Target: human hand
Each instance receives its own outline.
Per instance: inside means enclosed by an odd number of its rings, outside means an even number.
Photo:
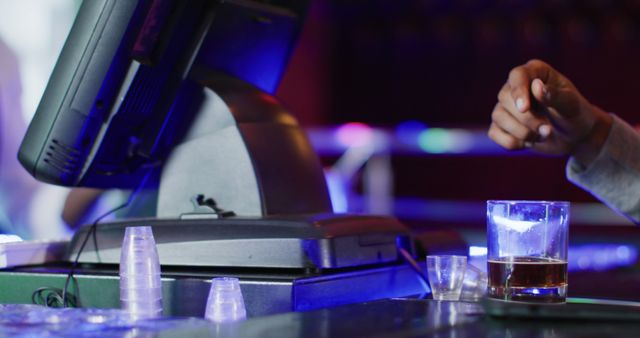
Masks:
[[[498,94],[498,101],[492,113],[492,123],[488,132],[489,137],[504,148],[511,150],[529,148],[540,153],[554,155],[573,155],[582,163],[587,165],[595,159],[608,134],[612,121],[611,116],[587,101],[578,91],[570,80],[547,64],[539,60],[531,60],[525,64],[512,69],[507,81]]]
[[[86,217],[88,216],[100,196],[104,191],[99,189],[77,187],[70,190],[65,201],[62,212],[62,219],[71,229],[75,229],[84,224],[82,222],[87,221]]]

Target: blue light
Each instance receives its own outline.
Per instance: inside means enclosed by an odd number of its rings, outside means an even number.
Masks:
[[[395,133],[397,138],[402,144],[410,146],[414,146],[418,145],[419,139],[420,134],[428,128],[425,124],[419,121],[411,120],[403,122],[396,126]]]
[[[634,246],[613,244],[588,244],[577,246],[570,246],[568,250],[568,269],[571,271],[590,271],[588,270],[603,271],[610,270],[616,268],[635,265],[638,260],[639,255],[638,251]],[[487,256],[487,247],[479,246],[469,246],[469,258]]]
[[[0,237],[0,243],[4,243],[19,242],[24,240],[20,237],[16,235],[8,234],[1,234]]]
[[[616,250],[616,254],[618,259],[625,260],[627,260],[631,258],[632,257],[632,253],[630,248],[629,247],[624,245],[620,245]]]
[[[474,146],[474,138],[473,134],[465,130],[461,129],[450,129],[449,132],[450,143],[449,145],[448,152],[453,153],[466,153],[470,151]]]
[[[638,257],[638,250],[634,247],[629,245],[607,244],[586,244],[588,245],[574,246],[569,247],[568,269],[571,271],[582,271],[587,270],[604,271],[616,268],[634,265],[637,261]]]
[[[505,217],[494,215],[492,221],[502,230],[506,230],[515,231],[521,233],[528,231],[535,226],[541,223],[538,221],[531,221],[511,219]]]
[[[295,21],[289,19],[265,18],[261,21],[256,21],[251,15],[248,20],[240,19],[236,13],[228,12],[233,10],[222,6],[216,16],[215,22],[206,37],[203,46],[207,46],[207,50],[201,51],[195,64],[202,64],[219,72],[225,73],[250,83],[268,93],[273,94],[276,90],[292,49],[292,43],[298,28]]]
[[[487,247],[474,246],[470,246],[469,249],[469,256],[473,257],[480,256],[486,256],[488,252],[488,251]]]
[[[325,176],[332,206],[333,212],[338,213],[343,213],[348,211],[348,197],[347,192],[349,188],[344,180],[337,174],[329,170],[325,170]]]

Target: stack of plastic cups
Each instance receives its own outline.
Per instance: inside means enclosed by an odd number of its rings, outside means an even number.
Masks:
[[[246,310],[238,278],[220,277],[222,278],[213,278],[211,282],[210,292],[209,292],[205,314],[205,318],[216,323],[225,323],[234,322],[246,319]]]
[[[142,319],[158,317],[162,315],[162,288],[159,259],[151,227],[147,226],[139,227],[126,227],[120,259],[120,294],[121,308],[129,312],[133,319]]]

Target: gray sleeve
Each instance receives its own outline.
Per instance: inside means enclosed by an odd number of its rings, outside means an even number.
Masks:
[[[640,224],[640,134],[629,125],[613,114],[613,123],[608,138],[596,159],[591,165],[585,167],[574,158],[570,158],[566,167],[566,173],[569,180],[578,186],[588,191],[607,205],[628,217],[636,224]]]

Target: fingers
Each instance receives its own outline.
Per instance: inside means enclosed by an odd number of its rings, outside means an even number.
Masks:
[[[551,134],[551,128],[544,119],[538,118],[529,113],[511,112],[504,107],[500,102],[494,108],[492,115],[492,123],[488,132],[488,136],[497,143],[507,149],[514,150],[531,147],[536,142],[544,141]]]
[[[547,105],[551,102],[551,93],[547,87],[541,79],[535,78],[531,84],[531,91],[534,98],[541,103]]]
[[[551,84],[545,83],[540,79],[533,79],[531,86],[532,96],[543,105],[552,108],[561,116],[567,118],[575,116],[580,113],[580,108],[581,96],[577,90],[570,82],[566,81],[563,87]]]
[[[539,60],[532,60],[523,65],[512,69],[508,77],[507,83],[510,89],[510,94],[515,106],[519,112],[525,112],[532,109],[531,94],[531,87],[533,79],[540,79],[544,84],[550,79],[552,67]]]
[[[511,98],[520,112],[533,111],[537,109],[536,102],[547,108],[554,108],[562,116],[569,117],[577,114],[582,98],[573,84],[565,77],[547,64],[539,60],[532,60],[523,65],[515,68],[511,71],[507,83],[510,89]]]
[[[512,90],[508,82],[503,86],[498,95],[498,100],[501,105],[510,112],[514,114],[518,113],[522,113],[516,105],[516,103],[511,94]]]
[[[547,83],[554,79],[554,75],[556,72],[550,65],[540,60],[534,59],[527,62],[524,66],[527,70],[531,78],[539,78],[543,83]]]
[[[525,112],[531,109],[530,88],[531,79],[528,73],[524,67],[517,67],[510,71],[507,83],[509,88],[509,98],[513,101],[518,112]]]
[[[552,154],[566,154],[572,141],[581,139],[591,128],[593,119],[591,105],[577,90],[570,80],[544,62],[537,60],[531,60],[525,64],[512,69],[506,82],[498,94],[498,103],[494,108],[492,115],[492,122],[488,134],[491,139],[506,149],[513,149],[531,148],[535,151]]]
[[[552,119],[554,119],[558,111],[563,112],[568,110],[564,109],[557,109],[553,110],[547,109],[554,106],[558,103],[567,100],[565,99],[558,99],[557,91],[554,87],[553,90],[540,79],[537,78],[532,81],[531,87],[532,95],[542,106],[547,107],[546,111],[548,112]],[[552,125],[544,124],[539,126],[537,130],[543,140],[548,137],[552,130]]]
[[[537,137],[535,129],[531,129],[525,124],[524,124],[511,113],[506,110],[501,104],[497,104],[494,109],[492,115],[492,121],[497,127],[521,141],[534,141]]]
[[[504,130],[523,140],[534,142],[543,140],[547,138],[551,131],[548,120],[544,113],[534,111],[531,109],[522,112],[512,98],[511,94],[513,90],[507,82],[498,94],[499,103],[494,109],[492,116],[493,121]],[[525,132],[521,128],[526,128],[526,137]],[[518,124],[518,128],[511,127]]]
[[[506,149],[511,150],[515,150],[522,149],[525,145],[523,141],[518,139],[512,135],[503,130],[494,122],[491,125],[488,132],[488,136],[495,142],[499,145]]]

